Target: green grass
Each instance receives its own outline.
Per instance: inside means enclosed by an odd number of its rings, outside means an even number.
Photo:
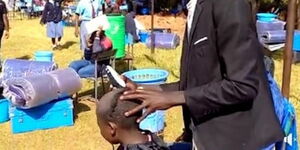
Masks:
[[[29,149],[50,150],[61,150],[65,149],[69,150],[92,150],[96,149],[103,150],[108,150],[112,148],[101,136],[96,123],[95,112],[95,104],[89,101],[85,98],[81,98],[79,102],[75,107],[75,111],[76,117],[74,126],[47,130],[37,131],[21,134],[12,134],[11,132],[10,123],[0,124],[0,150],[25,150]],[[33,55],[36,50],[49,50],[51,47],[51,42],[45,35],[45,27],[40,25],[39,24],[39,20],[36,19],[32,20],[14,20],[10,22],[12,27],[10,39],[4,40],[1,52],[2,58],[25,58],[23,57],[33,58]],[[181,51],[181,47],[179,47],[175,50],[157,50],[155,54],[151,55],[150,50],[141,44],[137,44],[134,49],[135,56],[134,65],[135,68],[162,68],[171,72],[167,82],[177,81],[179,74],[179,67]],[[58,64],[60,68],[65,68],[72,61],[80,58],[82,53],[79,49],[79,39],[75,38],[73,34],[74,28],[65,28],[65,35],[63,38],[63,43],[69,43],[68,47],[61,50],[54,51],[55,60]],[[181,133],[183,125],[182,119],[181,108],[177,107],[167,111],[167,117],[166,122],[167,126],[165,130],[165,141],[173,141]],[[299,105],[300,89],[300,65],[293,65],[292,81],[291,86],[291,100],[295,105],[299,115],[300,103]],[[275,75],[277,80],[281,84],[282,64],[282,55],[280,52],[276,54],[276,70]],[[92,90],[92,83],[83,79],[84,86],[81,92]]]

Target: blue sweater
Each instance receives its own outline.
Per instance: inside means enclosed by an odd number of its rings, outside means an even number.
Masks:
[[[54,3],[51,3],[48,1],[45,6],[42,17],[41,22],[45,23],[44,24],[48,22],[52,22],[57,23],[61,21],[62,19],[62,10],[61,6],[62,0],[54,0]]]

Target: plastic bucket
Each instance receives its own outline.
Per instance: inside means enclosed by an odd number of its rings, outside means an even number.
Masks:
[[[9,103],[7,99],[0,99],[0,123],[3,123],[9,120],[9,109],[8,111],[9,107]]]
[[[49,51],[36,51],[34,55],[35,55],[35,60],[37,61],[41,61],[52,62],[53,60],[53,52]]]
[[[268,13],[258,13],[257,15],[257,19],[260,21],[266,22],[270,22],[274,21],[277,17],[277,15],[276,14]]]
[[[147,39],[149,36],[149,32],[143,31],[144,32],[139,32],[140,41],[143,43],[146,43]]]
[[[300,52],[300,30],[298,30],[294,32],[294,35],[293,48],[294,51]]]
[[[140,84],[162,84],[166,81],[169,74],[166,70],[156,69],[143,69],[139,70],[135,70],[126,72],[122,75],[124,75],[133,81]],[[164,127],[165,119],[165,111],[154,111],[156,112],[152,113],[145,118],[139,125],[140,129],[144,130],[148,130],[152,132],[153,133],[158,133],[162,131],[163,131]]]
[[[146,15],[150,14],[150,12],[149,8],[142,8],[141,7],[140,12],[142,15]]]
[[[112,40],[113,45],[113,49],[116,49],[116,55],[115,55],[117,59],[119,58],[123,58],[125,55],[125,18],[123,15],[117,14],[109,14],[107,17],[110,24],[110,27],[105,32],[108,37]]]

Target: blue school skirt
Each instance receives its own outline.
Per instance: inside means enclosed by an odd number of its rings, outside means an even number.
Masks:
[[[48,22],[47,25],[47,36],[50,38],[55,38],[62,37],[63,35],[63,24],[61,20],[60,22],[56,23],[52,22]]]

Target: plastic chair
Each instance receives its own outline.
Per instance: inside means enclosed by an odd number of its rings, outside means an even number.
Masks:
[[[96,54],[94,58],[95,62],[95,66],[94,77],[89,79],[92,79],[94,82],[94,94],[96,101],[98,97],[98,79],[100,76],[101,80],[101,81],[103,93],[105,93],[104,80],[104,78],[107,76],[104,76],[102,71],[102,67],[101,65],[99,76],[98,75],[98,66],[100,62],[106,61],[108,60],[110,66],[111,64],[112,68],[115,68],[115,56],[116,50],[111,50],[107,51],[104,51],[97,54]]]

